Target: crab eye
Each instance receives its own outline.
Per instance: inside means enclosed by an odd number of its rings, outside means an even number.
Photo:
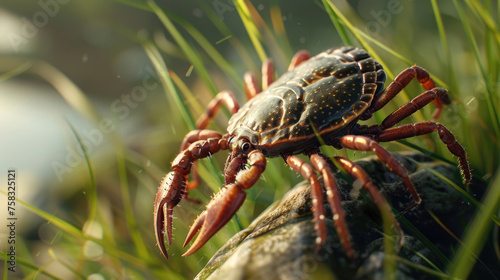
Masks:
[[[247,152],[250,150],[250,144],[247,142],[246,142],[242,144],[241,149],[242,151],[246,153]]]

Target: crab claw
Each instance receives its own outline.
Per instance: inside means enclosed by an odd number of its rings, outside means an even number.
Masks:
[[[154,206],[154,222],[156,241],[164,257],[168,259],[168,255],[164,243],[164,235],[166,232],[167,236],[168,244],[171,245],[172,239],[172,221],[173,209],[181,200],[185,191],[186,185],[186,177],[181,173],[173,170],[164,177],[161,183],[156,196]]]
[[[230,184],[217,193],[207,206],[207,209],[198,216],[191,227],[184,244],[184,248],[189,243],[200,229],[200,233],[192,245],[182,256],[188,256],[194,253],[198,250],[221,228],[230,220],[242,204],[246,196],[246,194],[240,186],[236,184]]]

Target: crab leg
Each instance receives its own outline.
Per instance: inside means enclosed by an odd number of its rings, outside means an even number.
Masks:
[[[190,173],[193,162],[198,159],[206,157],[217,152],[221,149],[228,149],[226,136],[219,136],[204,140],[197,141],[193,143],[176,157],[172,163],[172,171],[165,176],[161,183],[156,196],[154,206],[154,220],[155,234],[158,245],[163,255],[168,259],[168,257],[164,243],[164,235],[166,232],[169,245],[171,244],[172,238],[172,219],[173,209],[185,195],[187,176]]]
[[[295,156],[291,155],[285,157],[286,163],[296,172],[306,179],[310,181],[311,185],[312,205],[313,212],[315,225],[314,230],[315,228],[317,234],[316,245],[316,251],[318,251],[326,241],[327,237],[327,231],[325,223],[325,216],[323,206],[323,201],[322,190],[315,173],[313,168],[307,163],[301,159]]]
[[[380,125],[380,129],[385,129],[393,126],[399,122],[417,111],[428,104],[432,101],[441,99],[443,96],[447,96],[447,90],[443,88],[435,88],[422,93],[389,115],[384,119]]]
[[[260,150],[254,150],[248,154],[248,162],[250,165],[250,169],[246,169],[239,172],[236,176],[234,183],[224,186],[213,198],[207,206],[207,209],[198,216],[191,227],[184,244],[185,247],[192,239],[198,231],[200,231],[192,246],[182,256],[188,256],[194,253],[198,250],[221,228],[226,224],[241,206],[246,196],[244,190],[254,185],[266,167],[266,159]]]
[[[331,209],[333,215],[333,219],[338,236],[341,243],[344,247],[349,257],[354,258],[355,253],[351,245],[351,239],[345,218],[345,212],[341,205],[341,200],[339,191],[331,169],[330,168],[327,162],[323,157],[318,154],[311,154],[310,159],[311,163],[315,169],[321,172],[324,182],[324,186],[326,190],[327,199]]]
[[[415,65],[402,71],[386,89],[381,93],[373,100],[371,108],[368,110],[369,114],[375,112],[379,110],[383,107],[397,95],[404,88],[405,88],[415,77],[425,90],[431,90],[436,88],[434,81],[430,77],[426,70],[416,65]],[[448,95],[439,95],[439,98],[434,99],[433,101],[436,107],[436,109],[433,114],[433,118],[437,119],[442,111],[443,104],[450,104],[451,102]]]
[[[212,138],[222,138],[221,134],[216,131],[212,130],[204,129],[197,129],[199,130],[194,130],[190,132],[185,136],[181,145],[180,151],[181,153],[189,147],[193,143],[200,140],[206,140]],[[195,188],[199,185],[200,180],[199,179],[198,173],[196,169],[196,164],[191,165],[191,172],[193,179],[187,183],[186,191],[185,195],[187,198],[187,192]]]
[[[374,134],[375,141],[385,142],[407,138],[430,133],[437,131],[442,142],[445,143],[448,149],[451,153],[459,158],[460,165],[466,182],[471,179],[470,167],[468,162],[466,152],[450,131],[442,124],[435,122],[424,122],[413,124],[409,124],[393,127],[397,123],[415,112],[432,101],[447,96],[447,91],[442,88],[435,88],[421,94],[392,113],[384,119],[380,125],[374,125],[366,127],[359,127],[357,132],[361,134]]]
[[[305,50],[300,50],[302,51],[297,52],[293,57],[288,68],[288,72],[292,70],[300,64],[305,61],[309,60],[311,56],[310,56],[309,52]]]
[[[366,172],[359,166],[353,162],[345,158],[341,157],[334,157],[337,161],[346,171],[352,177],[356,180],[360,180],[363,187],[370,195],[382,214],[390,221],[396,231],[398,235],[397,246],[401,248],[403,241],[404,234],[398,222],[392,212],[388,203],[382,195],[375,186],[370,178]]]
[[[248,72],[244,74],[244,86],[245,92],[247,99],[248,100],[252,99],[255,96],[259,93],[260,93],[260,90],[256,80],[256,78],[252,73]]]
[[[381,133],[376,136],[376,141],[384,142],[407,138],[431,133],[437,131],[441,140],[452,154],[458,157],[464,178],[466,184],[471,178],[471,174],[467,158],[467,154],[465,150],[455,138],[453,134],[443,125],[439,123],[429,121],[427,122],[423,122],[412,124],[407,124],[383,130]]]
[[[341,138],[340,142],[343,147],[354,150],[367,151],[373,151],[382,162],[384,162],[391,172],[396,174],[401,177],[405,186],[413,199],[415,206],[421,203],[421,199],[409,177],[407,171],[398,160],[391,155],[386,149],[381,146],[374,140],[365,136],[353,135],[346,135]]]
[[[255,76],[252,73],[248,72],[244,74],[244,86],[246,95],[248,101],[254,97],[261,92],[257,83]],[[273,60],[269,59],[263,63],[261,72],[262,76],[262,87],[264,91],[267,87],[274,81],[274,65]]]
[[[219,110],[221,105],[225,105],[233,115],[235,113],[239,110],[239,104],[234,95],[231,91],[223,91],[218,93],[214,99],[210,101],[205,112],[199,117],[196,123],[197,130],[192,131],[186,135],[181,146],[181,152],[189,146],[192,142],[199,140],[211,138],[211,134],[218,133],[214,131],[205,129],[209,124]],[[193,164],[191,173],[193,180],[188,183],[187,187],[188,191],[197,187],[199,183],[199,176],[197,171],[196,164]]]
[[[265,90],[273,83],[274,79],[274,70],[275,70],[273,61],[270,59],[269,59],[265,61],[262,66],[262,89]]]
[[[195,126],[199,129],[203,129],[207,127],[209,123],[217,113],[221,105],[224,104],[229,110],[232,114],[236,113],[239,109],[239,104],[234,95],[231,91],[222,91],[217,94],[213,100],[208,104],[207,109],[198,119]]]

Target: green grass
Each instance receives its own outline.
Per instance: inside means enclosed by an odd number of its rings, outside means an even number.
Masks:
[[[87,195],[86,205],[70,206],[65,211],[72,214],[48,213],[19,199],[22,206],[48,223],[57,234],[57,242],[48,246],[50,259],[42,264],[27,248],[41,241],[18,237],[28,244],[18,250],[18,265],[26,279],[63,279],[48,268],[51,263],[62,264],[73,278],[86,279],[90,274],[99,273],[107,279],[122,279],[126,277],[137,279],[190,279],[199,272],[214,253],[231,236],[246,226],[268,205],[301,180],[279,159],[270,160],[263,179],[248,191],[247,200],[235,217],[197,253],[187,258],[179,257],[184,251],[182,244],[192,221],[203,208],[186,202],[175,210],[173,245],[168,250],[171,258],[167,261],[162,258],[155,244],[152,220],[153,201],[161,176],[166,173],[185,133],[193,129],[196,118],[204,108],[204,104],[220,90],[231,89],[244,101],[242,74],[249,69],[256,75],[262,61],[270,57],[276,60],[279,76],[293,53],[303,47],[296,38],[317,32],[322,39],[311,35],[307,46],[319,50],[341,45],[355,45],[365,49],[382,64],[390,81],[402,70],[416,63],[428,70],[438,85],[449,89],[453,101],[439,121],[450,128],[468,152],[474,177],[487,184],[485,199],[473,202],[476,212],[452,257],[442,262],[450,264],[442,271],[421,267],[415,268],[438,278],[474,277],[473,267],[486,241],[498,227],[500,140],[499,102],[500,96],[500,35],[498,21],[500,10],[498,1],[453,1],[445,4],[440,1],[401,1],[402,11],[392,15],[388,26],[373,35],[366,30],[367,23],[376,20],[364,18],[354,6],[338,6],[334,0],[315,1],[315,17],[307,19],[299,12],[292,13],[284,5],[264,3],[265,9],[260,10],[257,3],[235,0],[233,9],[226,12],[226,21],[222,21],[211,5],[203,1],[196,2],[206,16],[205,23],[215,34],[203,32],[208,27],[191,24],[187,16],[162,6],[160,1],[115,0],[116,4],[150,14],[161,22],[163,36],[135,36],[136,32],[124,26],[120,28],[125,37],[142,47],[158,75],[164,96],[148,103],[151,108],[150,127],[142,137],[151,147],[138,151],[131,146],[143,143],[132,143],[121,138],[119,130],[105,137],[112,147],[107,160],[112,164],[101,170],[95,167],[97,159],[87,155],[78,132],[68,123],[67,129],[73,141],[82,147],[87,170],[82,174],[83,181],[76,182]],[[85,93],[53,66],[46,62],[34,60],[27,64],[21,64],[0,76],[0,82],[30,73],[37,75],[57,89],[63,99],[76,111],[85,117],[97,127],[102,117]],[[209,160],[200,160],[201,186],[189,194],[207,204],[211,194],[222,186],[222,169],[226,154],[222,152]],[[416,146],[435,157],[456,164],[456,159],[452,157],[436,135],[431,135],[383,145],[393,151],[410,150]],[[385,108],[376,113],[375,120],[379,120],[424,90],[414,81],[410,86]],[[223,109],[210,128],[224,131],[229,115]],[[104,252],[98,260],[89,259],[86,246],[92,243],[101,247]],[[305,31],[296,22],[313,21],[320,17],[327,24]],[[432,105],[416,114],[410,121],[431,120]],[[188,79],[183,78],[186,69],[171,61],[182,60],[181,65],[191,65],[192,72]],[[353,160],[368,154],[338,151]],[[408,261],[395,256],[387,264],[387,270],[396,263]],[[282,15],[288,19],[281,26],[275,23]],[[90,229],[92,223],[100,225],[101,232]],[[418,19],[426,16],[426,25]]]

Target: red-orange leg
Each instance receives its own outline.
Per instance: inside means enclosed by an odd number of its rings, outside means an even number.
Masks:
[[[447,96],[447,90],[443,88],[434,88],[432,89],[420,94],[409,102],[402,106],[398,109],[385,118],[380,125],[381,129],[384,129],[392,127],[400,121],[404,119],[417,111],[432,101],[439,100],[443,98],[443,96]]]
[[[274,80],[274,73],[275,69],[274,64],[270,59],[263,63],[261,72],[262,76],[262,89],[264,90],[268,88]],[[254,75],[250,73],[246,73],[244,76],[244,86],[246,95],[248,100],[249,100],[259,93],[261,92],[257,83],[256,79]],[[306,50],[301,50],[294,55],[288,68],[288,71],[292,70],[301,63],[310,59],[310,55]]]
[[[442,124],[430,121],[412,124],[408,124],[395,127],[384,130],[374,137],[378,142],[384,142],[407,138],[431,133],[437,131],[441,140],[452,154],[458,157],[464,178],[466,184],[471,178],[471,174],[466,152],[465,150],[455,138],[453,134],[444,126]]]
[[[191,131],[184,137],[182,144],[181,145],[180,152],[184,151],[186,149],[193,143],[200,140],[206,140],[212,138],[219,138],[219,139],[223,136],[218,132],[213,130],[205,129],[199,129]]]
[[[375,204],[383,215],[390,220],[389,222],[391,223],[398,234],[398,239],[397,243],[398,248],[401,248],[403,241],[404,234],[398,222],[393,214],[389,205],[385,199],[375,186],[370,178],[366,172],[359,166],[353,162],[345,158],[341,157],[335,157],[338,163],[345,169],[348,174],[356,180],[359,180],[365,190],[369,193],[373,200]]]
[[[196,123],[196,127],[199,129],[205,129],[218,111],[221,105],[224,104],[229,110],[232,114],[236,113],[239,109],[239,105],[234,95],[231,91],[223,91],[218,93],[214,99],[208,104],[207,109],[204,114],[199,117]]]
[[[421,203],[421,199],[409,177],[406,168],[394,157],[384,148],[381,146],[374,140],[365,136],[353,135],[346,135],[341,138],[340,142],[343,147],[354,150],[367,151],[373,151],[382,162],[384,162],[390,171],[398,175],[402,179],[403,183],[407,189],[411,196],[415,204],[416,205]]]
[[[287,164],[296,172],[306,179],[310,181],[311,186],[312,204],[313,216],[314,214],[315,229],[317,234],[316,245],[316,252],[319,252],[322,246],[326,241],[327,235],[327,231],[325,223],[325,216],[323,206],[323,201],[322,190],[315,173],[312,167],[301,159],[295,156],[290,155],[284,158]]]
[[[373,100],[371,108],[369,109],[369,113],[375,112],[379,110],[383,107],[390,101],[399,93],[400,93],[415,77],[425,90],[430,90],[436,87],[434,81],[430,77],[426,70],[418,66],[415,65],[402,71],[386,89],[381,93]],[[441,95],[440,98],[434,99],[433,101],[436,107],[436,109],[433,114],[433,118],[438,118],[442,111],[443,103],[446,104],[452,103],[447,95]]]
[[[273,83],[274,79],[274,73],[275,69],[273,61],[270,59],[269,59],[265,61],[262,66],[262,90],[265,90]]]
[[[161,252],[168,260],[168,257],[164,243],[164,235],[166,232],[169,245],[171,244],[172,238],[172,221],[173,209],[185,195],[186,188],[187,176],[190,173],[192,164],[198,159],[206,157],[217,152],[221,149],[228,149],[227,142],[227,137],[218,137],[197,141],[193,143],[176,157],[172,163],[172,171],[165,176],[161,183],[156,196],[154,206],[154,223],[156,239]]]
[[[309,52],[305,50],[301,50],[294,55],[288,68],[288,72],[292,70],[300,64],[305,61],[309,60],[311,56],[310,56]]]
[[[255,96],[259,93],[260,93],[260,90],[256,80],[255,76],[249,72],[246,72],[244,76],[244,85],[245,93],[248,101],[249,100],[251,99]]]
[[[266,89],[273,83],[274,79],[274,72],[275,70],[273,60],[269,59],[262,64],[261,74],[262,82],[262,90]],[[252,99],[255,96],[261,92],[257,83],[255,76],[251,73],[247,72],[244,76],[244,87],[247,99],[248,100]]]
[[[190,248],[182,256],[187,256],[192,254],[198,250],[221,228],[226,224],[241,206],[246,196],[244,190],[253,186],[265,169],[266,165],[266,159],[260,150],[253,150],[248,155],[248,159],[249,169],[241,170],[236,176],[234,183],[228,185],[219,191],[208,204],[206,210],[199,215],[192,225],[185,241],[184,246],[188,244],[198,231],[200,231],[196,239]]]
[[[220,138],[223,136],[216,131],[212,130],[204,129],[198,129],[190,132],[185,136],[181,145],[180,152],[184,151],[186,149],[193,143],[200,140],[206,140],[212,138]],[[186,198],[189,199],[187,196],[189,190],[196,188],[199,184],[199,178],[198,173],[196,169],[196,164],[193,164],[191,168],[191,173],[193,178],[194,179],[188,182],[185,194]],[[197,203],[199,201],[193,201]]]
[[[317,154],[313,154],[310,156],[310,160],[313,167],[322,174],[328,202],[332,211],[334,224],[341,243],[344,247],[346,252],[349,257],[354,258],[355,253],[351,245],[351,237],[347,225],[345,218],[345,212],[341,205],[341,200],[340,195],[333,173],[326,160],[321,156]]]
[[[235,113],[239,110],[239,105],[234,95],[231,91],[223,91],[218,93],[214,99],[210,101],[207,106],[207,110],[199,117],[196,123],[196,127],[199,129],[191,132],[186,135],[181,146],[181,151],[185,149],[191,143],[197,140],[206,139],[208,138],[205,135],[218,132],[204,129],[207,127],[219,110],[221,105],[225,105],[233,115]],[[192,179],[189,183],[187,187],[188,190],[196,188],[199,184],[199,177],[195,163],[192,168]],[[186,195],[187,198],[187,192]]]

